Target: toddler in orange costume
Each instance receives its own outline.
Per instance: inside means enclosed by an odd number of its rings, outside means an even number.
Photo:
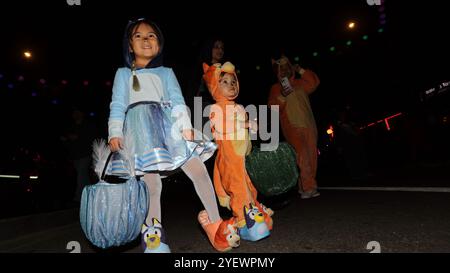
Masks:
[[[226,62],[223,66],[217,63],[211,66],[203,63],[204,73],[203,77],[210,92],[216,103],[212,105],[210,113],[211,130],[218,146],[214,170],[214,187],[221,206],[226,207],[232,211],[237,223],[240,233],[241,239],[255,241],[259,240],[268,236],[272,227],[272,210],[265,207],[257,201],[257,192],[248,175],[245,166],[245,156],[251,151],[251,144],[248,133],[248,127],[255,132],[257,123],[248,121],[244,107],[234,102],[239,93],[239,85],[233,64]]]

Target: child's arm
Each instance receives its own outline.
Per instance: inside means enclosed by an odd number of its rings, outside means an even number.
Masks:
[[[257,123],[256,120],[257,120],[256,118],[253,120],[249,120],[249,118],[248,113],[247,113],[242,105],[239,105],[239,115],[245,117],[244,128],[248,128],[252,133],[256,133],[258,129]]]
[[[248,128],[252,133],[256,133],[258,129],[257,121],[256,119],[254,120],[247,120],[245,123],[245,128]]]
[[[122,133],[124,118],[125,120],[125,114],[128,104],[128,99],[127,74],[125,68],[119,68],[115,75],[112,94],[112,99],[110,105],[110,114],[108,122],[108,143],[114,138],[113,142],[118,142],[114,145],[120,145],[120,141],[123,137],[123,131]]]
[[[281,93],[281,85],[277,84],[274,84],[271,88],[268,101],[268,105],[271,106],[279,106],[279,110],[282,110],[284,107],[286,103],[286,99]]]
[[[217,138],[217,134],[222,134],[223,132],[223,112],[221,108],[217,104],[213,104],[210,109],[209,118],[210,122],[210,126],[213,138]]]
[[[192,134],[192,126],[190,116],[190,111],[186,105],[182,94],[180,86],[172,69],[168,68],[168,90],[169,98],[172,103],[172,116],[177,118],[176,124],[179,126],[180,131],[182,131],[185,138],[189,138]]]
[[[297,66],[296,69],[297,72],[302,75],[301,79],[296,79],[295,81],[298,85],[302,86],[304,91],[308,94],[310,94],[314,92],[320,83],[320,81],[316,73],[315,74],[312,70],[306,69],[306,70],[302,68],[299,66]]]

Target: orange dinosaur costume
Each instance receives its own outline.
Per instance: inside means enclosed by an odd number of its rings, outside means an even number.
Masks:
[[[286,96],[282,95],[282,85],[278,82],[271,87],[268,103],[270,105],[279,105],[281,125],[282,131],[288,143],[294,147],[297,155],[297,164],[300,169],[300,176],[298,182],[300,192],[311,192],[316,191],[317,187],[316,175],[317,167],[317,129],[315,121],[308,96],[315,91],[320,82],[318,77],[313,71],[309,70],[300,69],[299,73],[302,75],[301,79],[295,79],[295,72],[293,67],[287,58],[283,57],[276,63],[280,65],[287,65],[292,71],[289,82],[293,89],[291,93]]]
[[[247,173],[245,166],[245,155],[249,153],[251,149],[251,142],[248,134],[247,115],[243,106],[235,103],[234,100],[238,95],[239,91],[239,86],[235,72],[234,67],[231,63],[227,62],[222,66],[218,63],[211,66],[203,63],[204,73],[203,77],[212,96],[216,102],[211,108],[210,115],[211,128],[216,142],[218,146],[216,159],[214,169],[214,187],[219,200],[220,205],[233,211],[233,215],[236,217],[238,227],[241,228],[246,225],[244,207],[252,203],[264,214],[264,220],[270,230],[272,227],[272,221],[271,216],[273,211],[265,207],[257,201],[257,191],[253,185]],[[220,81],[226,72],[234,76],[236,87],[231,94],[225,94],[223,90],[220,86]]]

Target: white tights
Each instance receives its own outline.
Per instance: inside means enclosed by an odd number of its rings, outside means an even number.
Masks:
[[[215,222],[221,219],[220,218],[216,198],[212,183],[204,164],[198,157],[193,157],[180,167],[193,183],[195,190],[207,212],[211,222]],[[161,176],[157,173],[149,173],[144,175],[144,179],[150,195],[149,198],[150,199],[147,218],[146,219],[146,224],[151,225],[151,219],[154,218],[161,222],[161,205],[160,201],[162,186]]]

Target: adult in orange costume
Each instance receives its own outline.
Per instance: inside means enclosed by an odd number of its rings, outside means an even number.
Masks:
[[[271,87],[268,103],[270,106],[279,105],[280,118],[282,131],[288,143],[294,147],[297,155],[297,164],[300,169],[300,174],[298,182],[299,192],[304,200],[305,199],[318,196],[316,176],[317,168],[317,141],[318,133],[313,113],[308,96],[315,91],[320,82],[318,77],[313,71],[292,65],[287,57],[283,56],[278,61],[272,60],[272,64],[275,72],[278,78],[278,82]],[[302,76],[299,80],[295,78],[296,71]]]
[[[233,211],[233,214],[237,221],[238,228],[241,230],[247,225],[245,215],[250,213],[254,206],[259,210],[261,217],[256,216],[256,222],[262,222],[266,224],[269,231],[272,227],[272,217],[273,211],[265,207],[257,201],[257,191],[253,185],[247,173],[245,166],[245,155],[249,153],[251,149],[251,144],[247,127],[251,130],[256,130],[256,122],[253,121],[249,122],[245,110],[242,105],[237,104],[233,101],[239,95],[239,85],[233,64],[226,62],[223,66],[218,63],[210,66],[203,64],[205,74],[203,76],[209,91],[216,102],[211,108],[210,116],[211,128],[216,142],[218,146],[216,159],[214,169],[214,187],[219,200],[220,205]],[[253,236],[250,240],[260,240],[259,235]],[[249,218],[247,222],[255,220]]]

